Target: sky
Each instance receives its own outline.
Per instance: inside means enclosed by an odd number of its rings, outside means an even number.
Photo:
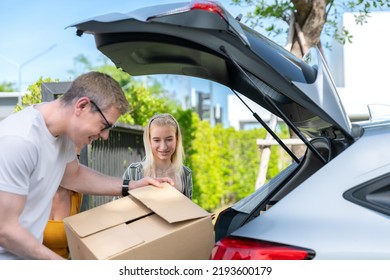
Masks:
[[[18,86],[19,74],[23,89],[35,82],[41,77],[49,77],[63,81],[74,79],[69,72],[74,68],[75,57],[81,54],[85,55],[92,63],[96,62],[101,53],[96,49],[93,35],[86,34],[81,37],[76,36],[76,29],[72,27],[66,28],[75,23],[95,16],[113,12],[121,12],[126,13],[139,8],[163,3],[182,2],[184,0],[149,0],[145,1],[103,0],[24,0],[0,0],[0,29],[1,33],[0,48],[0,82],[11,82]],[[241,12],[238,6],[231,6],[231,0],[222,0],[220,1],[234,17]]]
[[[338,84],[338,93],[344,104],[346,110],[350,116],[354,115],[358,116],[364,114],[368,114],[368,104],[383,104],[390,105],[390,90],[388,84],[389,75],[387,69],[390,62],[390,53],[388,50],[390,43],[389,29],[390,27],[390,11],[374,12],[364,25],[356,25],[352,14],[345,14],[343,18],[343,23],[349,31],[353,35],[352,44],[340,45],[334,45],[331,57],[331,65],[333,77]],[[390,115],[390,107],[383,112],[387,115]]]
[[[113,12],[121,12],[126,13],[139,8],[163,3],[182,2],[187,0],[149,0],[145,1],[125,0],[28,0],[0,0],[0,29],[1,33],[0,48],[0,82],[12,82],[17,88],[20,74],[23,90],[37,81],[40,77],[58,79],[62,81],[68,81],[76,78],[71,76],[70,71],[74,69],[75,58],[81,54],[85,55],[92,64],[96,65],[102,55],[96,48],[93,36],[87,33],[81,37],[76,36],[76,29],[68,26],[92,17]],[[337,47],[333,53],[333,59],[329,59],[335,80],[344,77],[345,86],[338,92],[348,106],[361,96],[365,104],[370,102],[380,103],[385,102],[390,104],[390,95],[387,90],[386,78],[387,72],[380,70],[379,64],[390,65],[390,55],[387,50],[389,43],[389,38],[387,29],[390,25],[390,12],[386,12],[381,16],[374,19],[369,19],[367,24],[358,27],[350,20],[349,25],[354,38],[354,43],[343,47],[342,56],[337,55]],[[219,0],[233,16],[247,12],[242,8],[231,4],[231,0]],[[338,71],[343,68],[344,74],[338,77]]]

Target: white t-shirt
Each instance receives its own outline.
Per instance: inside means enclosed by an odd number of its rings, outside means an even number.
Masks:
[[[67,163],[75,159],[75,151],[73,142],[67,136],[55,137],[50,133],[40,112],[31,106],[21,111],[13,114],[4,120],[0,122],[0,191],[2,191],[26,196],[26,204],[19,220],[22,226],[29,230],[41,243],[43,239],[43,233],[50,214],[52,199],[62,179]],[[18,257],[6,251],[0,246],[0,259],[17,259]]]

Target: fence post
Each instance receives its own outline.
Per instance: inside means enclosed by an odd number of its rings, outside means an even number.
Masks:
[[[268,166],[271,152],[271,148],[268,144],[268,146],[263,146],[261,155],[261,159],[259,165],[259,169],[258,176],[256,182],[255,188],[256,190],[262,186],[265,183]],[[276,127],[277,121],[277,117],[273,114],[271,114],[269,125],[270,129],[274,132]],[[267,141],[271,140],[272,136],[271,134],[267,132],[265,140]]]

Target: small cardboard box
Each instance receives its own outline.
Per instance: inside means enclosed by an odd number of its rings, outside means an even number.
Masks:
[[[181,259],[189,260],[196,259],[209,259],[214,243],[214,232],[210,214],[168,184],[164,184],[163,189],[152,186],[143,187],[130,191],[130,195],[66,218],[64,220],[70,252],[72,259],[111,259],[128,260],[135,259],[139,260],[166,259],[170,260]]]

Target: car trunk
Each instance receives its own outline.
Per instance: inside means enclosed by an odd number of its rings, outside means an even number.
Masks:
[[[193,1],[188,3],[166,4],[141,9],[128,13],[119,13],[100,16],[73,24],[80,36],[85,33],[93,35],[98,49],[110,59],[117,67],[134,76],[143,75],[164,74],[183,75],[205,79],[228,86],[235,94],[242,94],[283,120],[301,139],[308,147],[306,155],[300,159],[295,158],[295,162],[266,185],[252,195],[223,212],[219,217],[216,224],[217,240],[258,215],[274,204],[352,143],[361,134],[359,130],[355,131],[346,114],[324,60],[317,49],[313,49],[301,60],[270,40],[239,22],[221,6],[214,2],[202,1]],[[270,132],[272,132],[254,111],[253,116]],[[288,147],[283,147],[294,157]]]

